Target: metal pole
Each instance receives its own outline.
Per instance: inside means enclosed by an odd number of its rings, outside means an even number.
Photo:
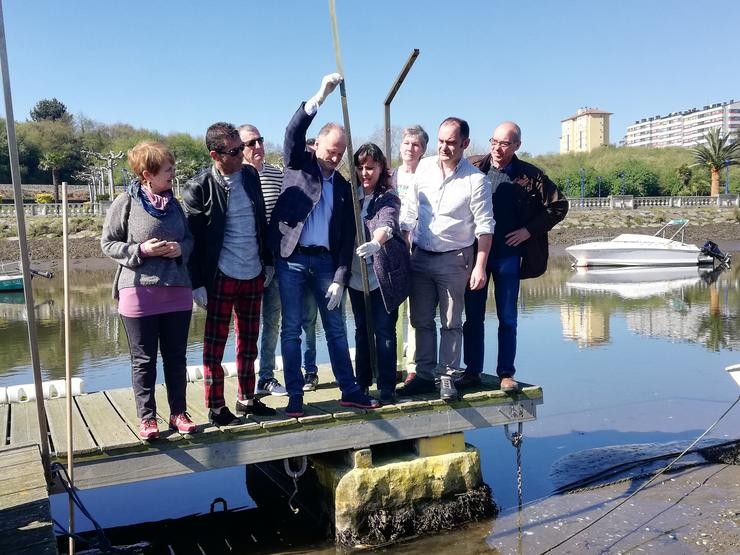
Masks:
[[[581,188],[581,198],[582,202],[585,196],[585,172],[584,168],[580,168]]]
[[[355,169],[353,156],[354,152],[352,142],[343,65],[342,61],[335,7],[335,0],[329,0],[329,8],[332,25],[332,34],[337,67],[338,71],[342,77],[340,84],[340,91],[344,125],[347,139],[348,161],[350,175],[356,233],[356,240],[358,245],[365,242],[364,225],[361,218],[358,194],[358,181]],[[371,372],[373,377],[377,377],[377,356],[375,346],[375,338],[367,268],[365,261],[361,258],[359,264],[363,287],[364,299],[366,311],[366,320]]]
[[[390,105],[420,52],[419,49],[414,48],[390,90],[384,102],[385,130],[385,152],[388,165],[390,168],[392,158]]]
[[[69,267],[68,234],[68,208],[67,183],[62,181],[63,242],[63,254],[64,326],[65,348],[65,375],[66,397],[66,414],[67,420],[66,424],[67,442],[67,470],[70,488],[74,488],[73,445],[72,404],[71,361],[70,338]],[[75,528],[74,524],[75,506],[73,498],[70,494],[68,498],[69,526],[68,551],[71,555],[75,554],[75,542],[73,536]]]
[[[51,480],[49,443],[39,358],[37,344],[35,310],[31,282],[31,278],[21,183],[17,143],[12,103],[8,65],[2,0],[0,0],[0,68],[2,72],[8,144],[17,226],[27,319],[27,325],[36,399],[37,415],[39,427],[39,439],[42,461],[48,485]]]

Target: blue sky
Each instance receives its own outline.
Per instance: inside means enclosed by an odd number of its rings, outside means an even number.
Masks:
[[[354,144],[358,145],[383,125],[383,100],[413,47],[422,52],[393,103],[393,124],[422,123],[433,137],[441,119],[452,114],[469,120],[473,143],[483,148],[497,122],[513,118],[524,128],[523,149],[538,155],[559,150],[560,121],[584,105],[613,111],[610,140],[615,144],[636,119],[740,97],[740,75],[735,64],[740,3],[733,0],[577,0],[369,1],[336,0]],[[323,75],[335,70],[327,0],[198,1],[194,0],[3,0],[15,119],[22,122],[38,99],[57,97],[73,112],[106,123],[122,122],[163,132],[184,131],[201,137],[208,125],[218,120],[256,124],[269,141],[281,143],[284,129],[299,101],[313,95]],[[323,106],[315,125],[342,118],[337,92]]]

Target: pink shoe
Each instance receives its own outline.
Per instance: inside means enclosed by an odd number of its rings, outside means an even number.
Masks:
[[[169,421],[169,430],[175,430],[182,434],[191,434],[196,431],[197,427],[192,421],[188,412],[171,415]]]
[[[159,437],[159,433],[158,426],[156,418],[148,418],[141,420],[138,434],[141,439],[148,440],[155,439]]]

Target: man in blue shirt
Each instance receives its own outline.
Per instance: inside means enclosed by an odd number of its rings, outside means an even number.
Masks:
[[[301,371],[301,328],[304,308],[303,297],[305,293],[312,294],[318,306],[324,329],[333,372],[342,392],[341,405],[369,409],[378,408],[378,402],[363,392],[355,380],[340,306],[349,277],[355,241],[354,214],[351,186],[337,170],[347,145],[344,129],[339,124],[329,123],[322,127],[317,136],[314,150],[306,148],[306,133],[320,105],[342,80],[338,73],[324,76],[320,88],[314,96],[300,106],[287,126],[284,143],[285,168],[282,191],[274,208],[269,226],[269,243],[276,255],[276,270],[282,307],[281,349],[289,401],[286,414],[293,417],[303,417],[303,401],[304,381]]]

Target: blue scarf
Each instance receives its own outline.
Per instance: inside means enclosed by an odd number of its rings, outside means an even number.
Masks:
[[[136,179],[131,181],[127,192],[132,199],[137,200],[146,211],[148,213],[154,217],[159,218],[165,216],[171,203],[168,202],[164,209],[159,209],[153,206],[147,195],[142,190],[140,181]]]

